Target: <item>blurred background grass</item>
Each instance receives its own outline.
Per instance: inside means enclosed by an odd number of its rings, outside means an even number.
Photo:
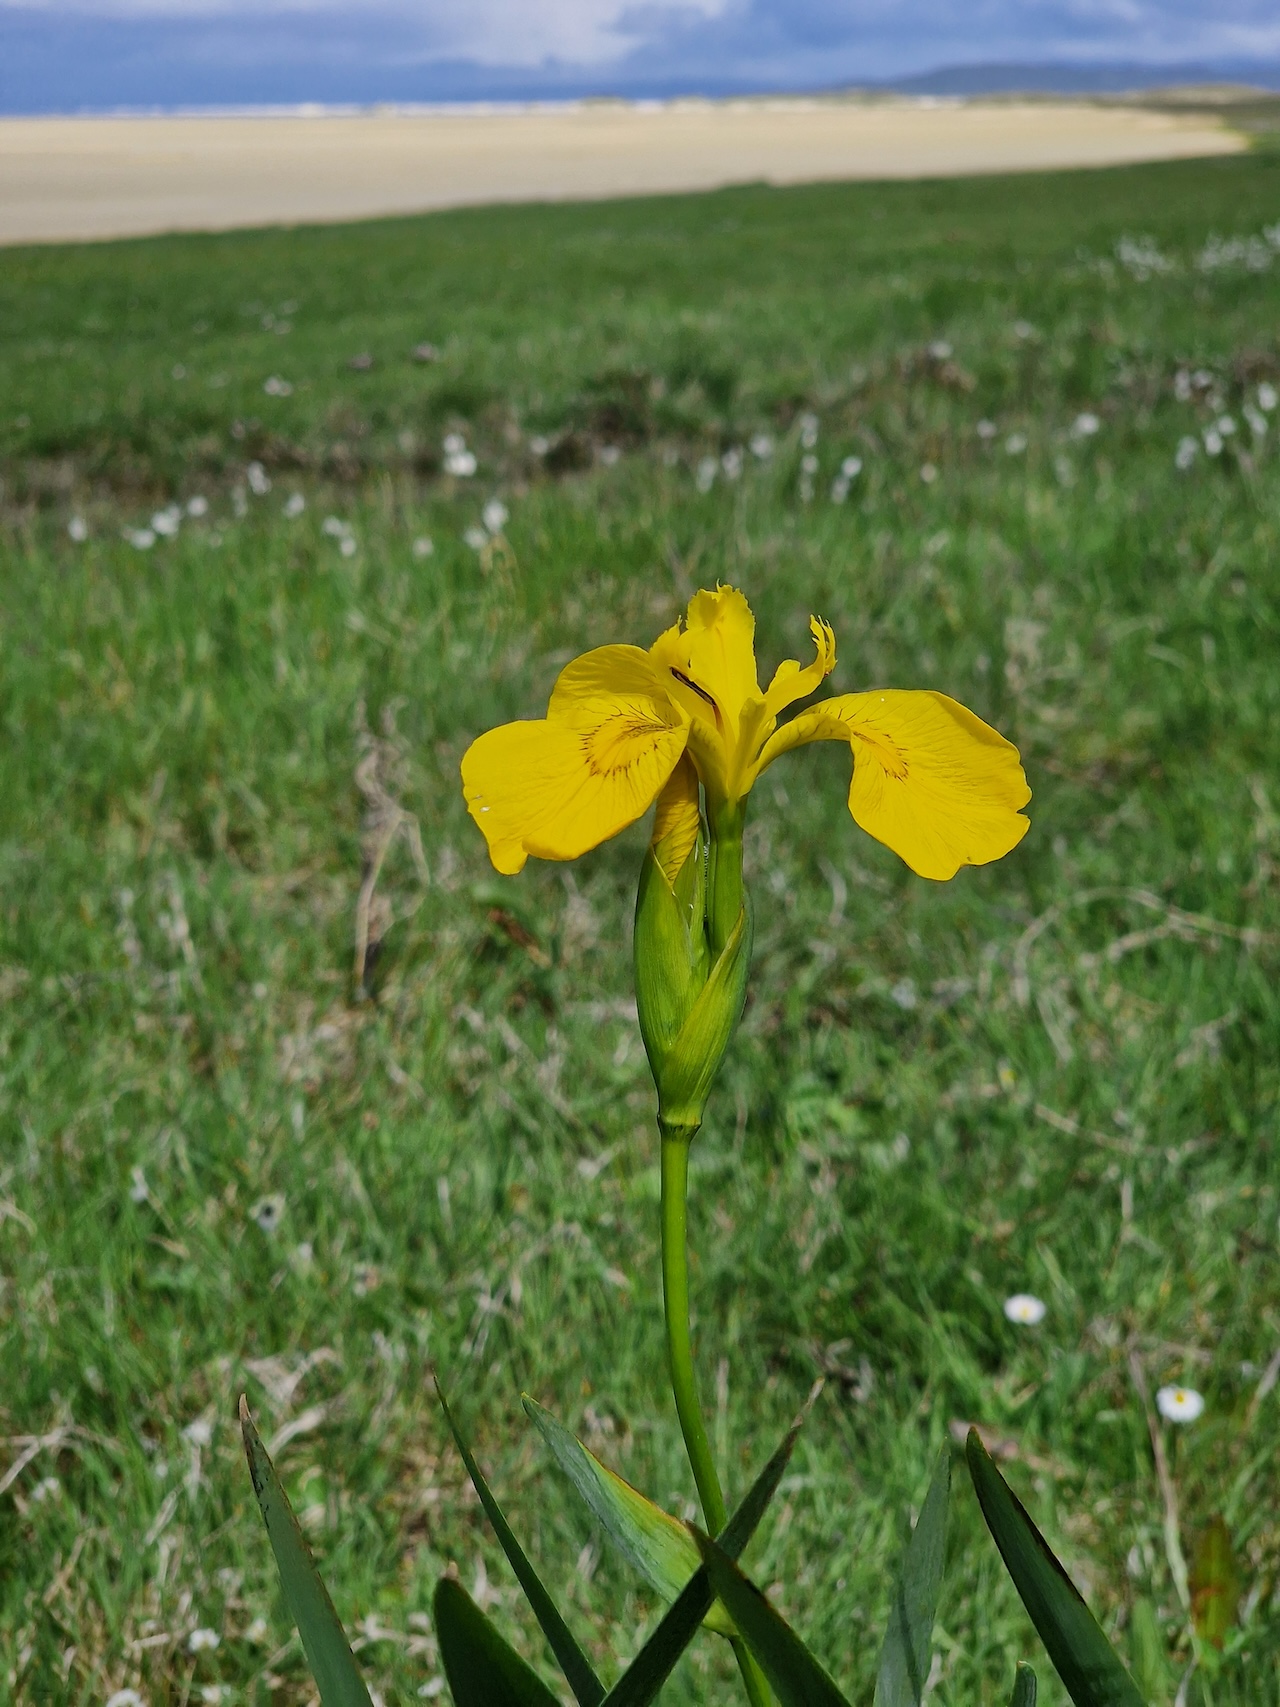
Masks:
[[[1034,791],[1032,833],[1013,857],[942,887],[916,879],[847,818],[847,757],[829,746],[788,757],[755,792],[748,850],[758,932],[750,1006],[694,1157],[694,1286],[703,1384],[734,1496],[821,1373],[829,1381],[750,1566],[851,1692],[869,1700],[891,1560],[952,1426],[976,1421],[1155,1701],[1170,1701],[1188,1657],[1136,1373],[1204,1391],[1204,1419],[1168,1440],[1184,1548],[1225,1518],[1242,1594],[1213,1701],[1277,1702],[1277,1091],[1280,816],[1276,431],[1279,153],[1206,163],[1008,180],[770,190],[0,254],[0,716],[0,1215],[0,1696],[31,1702],[307,1702],[312,1688],[279,1601],[232,1419],[246,1389],[366,1662],[388,1702],[440,1692],[428,1594],[446,1565],[540,1653],[428,1394],[434,1360],[512,1517],[610,1673],[658,1610],[563,1496],[518,1412],[525,1387],[670,1510],[694,1511],[663,1373],[652,1098],[630,999],[629,930],[643,825],[579,863],[497,879],[459,798],[458,758],[482,727],[541,710],[560,664],[606,639],[648,643],[699,585],[740,584],[756,609],[762,669],[805,652],[811,610],[835,624],[841,659],[832,687],[937,686],[1019,742]],[[1005,1700],[1015,1657],[1038,1649],[964,1488],[958,1496],[933,1698],[954,1704]],[[718,1644],[703,1638],[670,1684],[672,1701],[725,1700],[736,1686]],[[1049,1305],[1038,1330],[1011,1326],[1001,1303],[1027,1290]],[[357,903],[374,866],[365,975],[353,974]]]

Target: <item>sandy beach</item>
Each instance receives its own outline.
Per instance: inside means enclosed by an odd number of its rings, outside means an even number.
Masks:
[[[233,116],[0,119],[0,244],[63,242],[180,231],[349,220],[479,203],[593,198],[700,190],[733,183],[907,178],[1110,165],[1236,152],[1246,145],[1239,136],[1205,117],[1076,102],[779,99],[645,103],[590,102],[556,107]]]

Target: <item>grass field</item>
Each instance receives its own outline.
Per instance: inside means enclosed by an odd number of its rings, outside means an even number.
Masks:
[[[1163,1428],[1185,1554],[1220,1515],[1235,1549],[1241,1601],[1221,1667],[1189,1702],[1280,1703],[1280,1283],[1280,513],[1280,154],[1050,178],[769,190],[596,206],[494,209],[364,226],[0,253],[0,938],[0,1699],[37,1703],[305,1703],[312,1688],[280,1602],[232,1416],[246,1390],[385,1700],[439,1693],[428,1596],[448,1562],[545,1663],[428,1392],[435,1361],[513,1518],[611,1676],[659,1608],[569,1504],[518,1410],[526,1388],[673,1511],[694,1511],[663,1368],[652,1093],[630,1004],[629,922],[644,826],[578,863],[497,879],[461,803],[457,761],[475,732],[541,710],[560,663],[602,640],[650,641],[699,585],[740,584],[756,608],[763,669],[805,652],[811,610],[834,623],[842,658],[832,685],[937,686],[1017,740],[1034,790],[1032,833],[1010,859],[938,887],[917,879],[849,822],[847,755],[821,746],[779,764],[754,794],[747,855],[758,917],[752,999],[694,1156],[694,1283],[703,1384],[733,1498],[821,1372],[829,1380],[750,1565],[857,1701],[869,1701],[892,1561],[952,1423],[978,1421],[1007,1443],[1006,1469],[1156,1702],[1171,1702],[1189,1654],[1141,1390],[1184,1380],[1207,1397],[1196,1425]],[[1015,1657],[1043,1658],[960,1476],[933,1700],[949,1707],[1006,1700]],[[671,1681],[671,1701],[727,1701],[738,1688],[723,1644],[704,1637]],[[362,877],[386,849],[368,917],[365,989],[352,970]],[[1028,1290],[1049,1306],[1038,1329],[1008,1323],[1002,1301]]]

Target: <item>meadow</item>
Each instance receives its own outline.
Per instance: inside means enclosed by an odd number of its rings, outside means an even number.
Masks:
[[[574,864],[497,878],[460,798],[458,759],[482,728],[542,711],[559,666],[591,644],[651,641],[699,586],[738,584],[756,609],[762,669],[807,653],[811,611],[834,624],[840,659],[831,687],[938,687],[1018,742],[1033,790],[1031,834],[1008,860],[937,886],[917,878],[849,821],[847,753],[811,747],[770,771],[753,796],[747,848],[757,925],[750,1003],[693,1155],[693,1281],[701,1377],[732,1502],[820,1375],[827,1384],[747,1564],[850,1692],[869,1702],[894,1561],[939,1448],[976,1422],[1155,1703],[1172,1703],[1190,1654],[1171,1554],[1233,1611],[1221,1660],[1184,1688],[1186,1703],[1280,1703],[1280,562],[1280,153],[1062,176],[727,192],[599,205],[496,208],[361,225],[0,253],[0,1701],[158,1707],[313,1700],[253,1501],[233,1411],[245,1391],[383,1700],[446,1699],[427,1607],[449,1565],[550,1677],[545,1654],[448,1441],[428,1380],[435,1365],[510,1516],[610,1677],[660,1608],[569,1501],[518,1407],[526,1389],[673,1512],[695,1511],[663,1368],[653,1096],[631,1003],[630,920],[645,825]],[[959,1473],[931,1700],[954,1707],[1006,1701],[1015,1657],[1039,1660],[1043,1702],[1064,1702]],[[725,1645],[700,1636],[663,1698],[693,1704],[737,1698]],[[1196,1423],[1161,1422],[1154,1391],[1181,1381],[1206,1398]],[[1048,1306],[1036,1327],[1005,1317],[1017,1292]]]

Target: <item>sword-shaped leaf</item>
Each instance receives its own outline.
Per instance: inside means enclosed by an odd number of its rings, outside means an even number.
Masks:
[[[526,1411],[542,1435],[555,1460],[617,1548],[642,1575],[668,1599],[676,1598],[702,1562],[688,1528],[606,1467],[551,1414],[525,1394],[522,1401]],[[732,1624],[720,1605],[713,1605],[704,1622],[722,1636],[734,1634]]]
[[[950,1482],[950,1450],[943,1448],[899,1571],[880,1657],[874,1707],[919,1707],[930,1669],[932,1632],[943,1575]]]
[[[286,1603],[299,1631],[305,1655],[324,1707],[372,1707],[371,1700],[337,1615],[271,1461],[253,1423],[244,1395],[240,1396],[239,1415],[249,1469],[277,1565]]]
[[[1034,1670],[1028,1665],[1019,1663],[1016,1669],[1015,1683],[1009,1707],[1036,1707],[1037,1693],[1037,1679]]]
[[[847,1701],[824,1668],[756,1586],[747,1579],[719,1545],[696,1528],[691,1528],[713,1587],[784,1707],[848,1707]]]
[[[604,1701],[603,1707],[649,1707],[710,1608],[713,1597],[707,1570],[701,1564]],[[785,1437],[721,1532],[718,1543],[727,1558],[736,1559],[744,1550],[775,1493],[803,1423],[803,1414]]]
[[[603,1686],[513,1533],[474,1457],[459,1431],[437,1379],[436,1391],[449,1428],[477,1494],[548,1643],[581,1707],[598,1707],[605,1694]]]
[[[433,1598],[433,1617],[443,1666],[456,1707],[560,1707],[554,1695],[522,1657],[503,1638],[463,1588],[451,1578],[440,1579]]]
[[[1143,1707],[1143,1700],[1130,1676],[1068,1576],[1021,1503],[1004,1482],[974,1429],[969,1432],[966,1448],[968,1463],[982,1513],[1027,1611],[1075,1707]]]

